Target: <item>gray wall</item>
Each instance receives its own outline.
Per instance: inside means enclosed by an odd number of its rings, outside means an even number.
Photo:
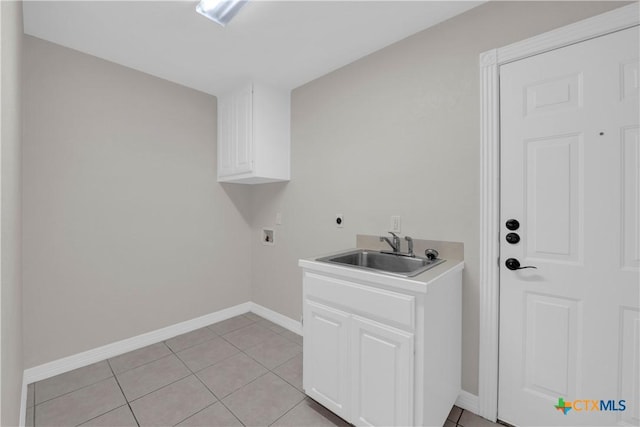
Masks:
[[[21,187],[20,179],[22,130],[21,113],[21,95],[22,15],[22,2],[0,1],[1,77],[0,86],[1,104],[0,127],[1,214],[1,266],[0,311],[1,315],[0,348],[0,382],[1,408],[0,425],[5,426],[17,426],[19,419],[23,364],[22,292],[21,275]]]
[[[216,101],[214,97],[32,37],[24,38],[23,252],[25,369],[248,301],[250,297],[250,273],[239,253],[249,253],[249,225],[243,216],[250,197],[247,187],[222,187],[216,183]]]
[[[418,238],[464,242],[466,266],[463,277],[463,389],[474,394],[478,391],[479,253],[479,53],[505,45],[623,5],[609,2],[491,2],[408,38],[294,90],[292,96],[292,178],[289,184],[274,184],[253,189],[253,301],[296,319],[301,316],[301,273],[296,259],[355,246],[355,234],[384,234],[388,229],[391,215],[402,215],[402,233]],[[262,226],[274,226],[276,212],[283,212],[283,226],[276,226],[278,241],[274,247],[260,245],[257,237]],[[345,214],[344,228],[334,227],[335,213]]]

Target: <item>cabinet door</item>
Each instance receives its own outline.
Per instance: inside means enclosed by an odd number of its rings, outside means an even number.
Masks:
[[[236,174],[251,172],[253,168],[253,86],[249,85],[234,96],[236,126],[234,170]]]
[[[234,173],[235,154],[235,149],[233,141],[235,136],[234,111],[234,106],[233,99],[229,97],[220,97],[218,104],[218,176],[220,177],[230,175]]]
[[[351,410],[351,422],[356,425],[373,426],[406,426],[413,425],[413,395],[414,335],[354,315],[351,320],[352,345],[351,362],[352,371]]]
[[[348,418],[348,383],[350,379],[348,373],[348,335],[349,315],[341,311],[306,300],[304,310],[304,344],[303,361],[304,365],[303,376],[303,386],[307,394],[333,412],[344,418]]]

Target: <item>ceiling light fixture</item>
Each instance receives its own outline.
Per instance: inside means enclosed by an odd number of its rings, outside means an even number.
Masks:
[[[249,0],[201,0],[196,7],[196,11],[202,15],[225,27],[231,20],[245,4]]]

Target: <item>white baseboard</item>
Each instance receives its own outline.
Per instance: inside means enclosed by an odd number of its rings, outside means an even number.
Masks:
[[[150,345],[154,344],[203,327],[250,311],[267,319],[291,331],[300,335],[302,331],[301,323],[265,307],[252,302],[247,302],[196,318],[143,334],[129,338],[37,366],[25,370],[23,377],[20,426],[24,424],[27,394],[27,385],[39,381],[113,357]]]
[[[462,390],[457,400],[456,401],[455,405],[463,409],[471,412],[478,415],[479,411],[478,396],[477,396],[466,391]]]
[[[31,368],[24,370],[24,382],[28,384],[48,378],[122,354],[153,344],[157,343],[194,330],[250,311],[251,303],[248,302],[163,328],[106,345]]]
[[[272,310],[258,304],[251,302],[250,305],[250,311],[258,315],[263,317],[268,320],[281,326],[286,329],[299,335],[302,335],[302,326],[300,322],[290,318]]]

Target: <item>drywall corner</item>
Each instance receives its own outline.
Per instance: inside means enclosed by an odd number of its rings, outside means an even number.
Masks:
[[[22,395],[23,361],[22,294],[21,259],[21,146],[22,142],[21,89],[22,42],[23,38],[22,2],[14,1],[1,1],[0,6],[0,90],[1,97],[0,118],[0,220],[1,236],[0,259],[0,338],[0,406],[2,410],[0,417],[0,424],[9,426],[21,424],[20,404]]]

